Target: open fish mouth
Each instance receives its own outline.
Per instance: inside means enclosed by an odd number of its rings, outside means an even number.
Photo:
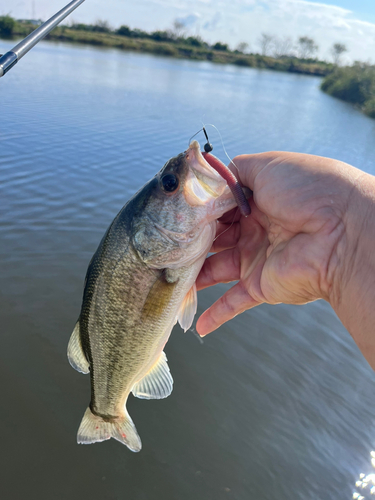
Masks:
[[[208,192],[210,192],[210,188],[214,181],[212,177],[208,172],[207,165],[213,169],[220,177],[225,180],[232,193],[241,214],[245,217],[249,216],[251,212],[251,208],[243,190],[238,180],[228,167],[217,158],[208,152],[200,153],[199,144],[195,141],[191,144],[186,156],[192,156],[196,159],[195,166],[195,172],[202,187]],[[204,179],[207,175],[211,178],[208,182]],[[210,194],[215,194],[215,190]]]
[[[201,153],[199,144],[197,141],[193,141],[185,153],[185,158],[189,167],[189,171],[184,188],[184,194],[187,201],[190,205],[205,205],[211,201],[221,196],[227,188],[227,183],[216,170],[214,170],[204,158]]]

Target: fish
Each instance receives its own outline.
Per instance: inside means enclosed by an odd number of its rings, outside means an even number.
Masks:
[[[225,180],[202,156],[198,141],[193,141],[187,150],[166,162],[162,169],[128,201],[111,223],[89,264],[85,280],[81,312],[68,344],[68,358],[71,366],[81,373],[90,374],[91,386],[91,399],[78,430],[77,442],[83,444],[99,442],[113,438],[124,444],[133,452],[139,452],[142,446],[137,430],[125,406],[130,393],[141,399],[161,399],[171,395],[173,382],[164,348],[177,321],[185,332],[191,327],[197,308],[196,278],[212,245],[216,230],[216,220],[237,204]]]

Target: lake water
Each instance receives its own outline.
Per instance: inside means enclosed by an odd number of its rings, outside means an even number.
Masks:
[[[321,93],[318,78],[90,48],[42,42],[0,81],[0,196],[1,310],[0,491],[3,499],[74,500],[160,499],[167,500],[306,500],[351,499],[360,474],[373,472],[370,453],[375,447],[375,376],[327,303],[322,301],[305,306],[261,306],[236,318],[200,343],[193,333],[184,334],[176,327],[166,349],[175,384],[171,397],[161,401],[129,400],[129,409],[143,442],[143,450],[136,455],[114,440],[91,446],[77,446],[76,433],[89,399],[89,379],[71,369],[66,358],[66,347],[80,309],[83,282],[87,265],[109,223],[129,197],[163,166],[167,159],[186,149],[190,137],[206,122],[217,126],[230,156],[268,150],[290,150],[335,157],[375,174],[375,123],[348,105]],[[199,313],[226,289],[224,285],[199,293]],[[216,131],[208,129],[217,155],[225,159]],[[0,52],[9,50],[13,44],[0,40]],[[369,499],[369,487],[357,490]]]

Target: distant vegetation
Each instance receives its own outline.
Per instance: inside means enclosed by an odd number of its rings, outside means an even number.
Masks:
[[[375,67],[360,62],[348,67],[340,67],[341,57],[347,50],[346,46],[336,42],[331,49],[333,63],[316,60],[318,47],[313,39],[306,36],[299,37],[295,43],[291,37],[278,37],[263,33],[258,40],[260,53],[250,52],[248,43],[242,42],[232,51],[226,43],[218,42],[210,44],[198,36],[187,35],[186,27],[176,20],[171,29],[149,32],[124,25],[117,29],[112,29],[106,21],[98,21],[94,24],[75,23],[69,26],[58,26],[45,39],[82,43],[169,56],[256,68],[264,68],[325,77],[321,86],[322,90],[333,96],[355,104],[368,115],[375,118]],[[9,16],[0,16],[0,37],[7,38],[14,36],[26,36],[36,28],[35,21],[16,20]]]
[[[324,79],[321,85],[322,90],[333,96],[349,102],[359,106],[364,113],[375,119],[375,66],[369,65],[364,63],[356,62],[353,66],[347,67],[337,68]]]
[[[1,16],[0,19],[0,35],[3,36],[8,37],[12,35],[17,23],[16,22],[12,17],[8,16]]]
[[[232,51],[226,43],[218,42],[210,44],[198,36],[187,35],[185,26],[176,20],[171,29],[149,32],[123,25],[113,30],[106,21],[98,21],[91,25],[76,23],[69,26],[59,26],[45,39],[83,43],[182,58],[197,60],[206,60],[217,63],[233,64],[245,67],[264,68],[312,75],[325,76],[321,86],[322,90],[331,95],[357,105],[368,115],[375,118],[375,66],[357,62],[351,67],[340,67],[341,57],[347,50],[346,46],[336,42],[331,49],[333,63],[317,60],[316,57],[318,47],[313,39],[306,36],[298,38],[295,43],[290,37],[278,37],[263,33],[258,40],[260,53],[250,52],[247,42],[242,42]],[[8,16],[0,16],[0,37],[7,38],[14,36],[26,36],[36,28],[34,21],[16,20]]]
[[[176,20],[171,29],[149,32],[123,25],[117,29],[112,29],[106,21],[99,21],[92,25],[77,23],[67,26],[59,26],[48,35],[46,39],[90,44],[107,47],[115,47],[120,49],[151,53],[167,56],[197,60],[205,60],[217,63],[233,64],[244,67],[265,68],[282,71],[322,76],[329,74],[334,68],[333,64],[324,61],[320,61],[314,57],[317,47],[312,39],[301,37],[297,43],[298,51],[293,50],[294,45],[290,37],[280,40],[268,35],[261,35],[268,38],[261,47],[261,54],[250,52],[248,44],[244,42],[240,43],[235,50],[231,50],[228,45],[219,41],[211,45],[199,36],[187,35],[185,26]],[[4,37],[15,36],[25,36],[37,27],[29,21],[17,21],[7,16],[2,16],[0,20],[0,36]]]
[[[335,43],[332,48],[331,50],[333,58],[333,61],[335,65],[339,65],[341,61],[341,57],[343,53],[347,52],[347,50],[348,50],[344,44],[339,43]]]

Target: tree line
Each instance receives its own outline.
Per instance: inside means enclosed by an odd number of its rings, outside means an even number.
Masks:
[[[158,30],[150,32],[137,28],[132,29],[127,25],[122,25],[117,29],[113,29],[107,21],[99,20],[94,24],[73,23],[67,27],[72,30],[89,32],[94,33],[113,34],[134,39],[152,40],[156,42],[165,42],[175,44],[183,44],[188,46],[225,52],[231,52],[242,54],[254,54],[250,50],[250,45],[246,42],[240,42],[233,51],[230,49],[228,44],[219,41],[215,43],[210,44],[202,39],[202,37],[189,35],[184,24],[177,20],[174,21],[171,28],[164,30]],[[265,33],[262,33],[257,42],[262,56],[273,57],[277,59],[288,57],[293,57],[305,60],[316,60],[316,55],[318,50],[318,46],[313,39],[307,36],[302,36],[298,38],[296,42],[289,36],[279,37]],[[9,16],[0,16],[0,35],[5,36],[11,36],[17,24],[16,20]],[[339,43],[335,43],[331,50],[333,60],[334,64],[339,65],[341,61],[342,54],[347,51],[346,45]]]
[[[262,55],[272,56],[276,58],[285,57],[292,57],[294,56],[304,60],[315,58],[319,48],[313,39],[307,36],[301,36],[295,42],[290,36],[279,37],[265,33],[262,33],[258,40],[258,44]],[[341,43],[334,43],[330,50],[333,61],[335,65],[339,65],[341,62],[341,58],[343,53],[347,52],[347,47]]]
[[[170,29],[162,30],[157,30],[152,32],[148,32],[137,28],[132,29],[127,25],[122,25],[117,29],[112,29],[108,22],[98,20],[95,25],[90,25],[73,23],[70,27],[71,29],[107,33],[111,33],[132,38],[148,39],[159,42],[178,43],[182,43],[196,47],[207,48],[215,50],[228,51],[230,50],[228,44],[218,42],[211,44],[205,41],[199,36],[192,36],[187,34],[187,30],[184,24],[177,20],[174,21],[172,26]]]

